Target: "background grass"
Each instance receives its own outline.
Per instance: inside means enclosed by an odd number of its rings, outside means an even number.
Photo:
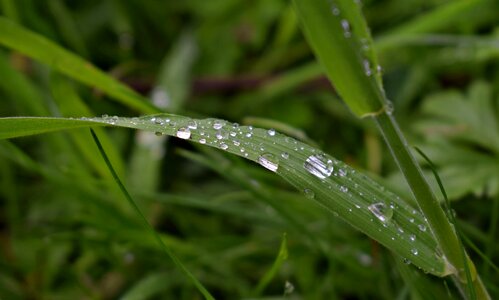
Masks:
[[[408,195],[408,190],[371,124],[357,120],[344,106],[324,77],[302,35],[289,2],[272,0],[250,2],[231,0],[203,1],[50,1],[50,6],[34,0],[3,1],[0,9],[5,17],[81,56],[134,89],[133,99],[148,98],[160,109],[197,117],[219,117],[243,124],[272,128],[315,144],[324,151],[360,169],[366,169],[397,194]],[[120,177],[167,244],[218,299],[252,298],[266,274],[274,275],[260,294],[266,297],[316,299],[372,298],[387,299],[455,297],[452,284],[423,274],[391,256],[385,249],[338,219],[329,217],[271,172],[235,157],[175,139],[121,129],[107,129],[97,133]],[[0,142],[0,297],[7,299],[114,299],[196,299],[201,297],[144,232],[134,212],[126,205],[86,131],[61,132]],[[435,162],[464,234],[495,263],[498,259],[497,238],[499,176],[498,77],[499,36],[497,31],[498,7],[496,1],[386,1],[363,1],[363,9],[375,40],[388,97],[394,102],[395,115],[411,144],[418,146]],[[68,65],[55,65],[53,60],[42,64],[6,47],[0,51],[0,116],[64,116],[71,117],[107,115],[136,116],[151,109],[126,102],[112,102],[98,85],[85,86],[57,72]],[[499,296],[495,268],[470,252],[493,298]],[[283,233],[287,232],[287,259],[275,270]]]

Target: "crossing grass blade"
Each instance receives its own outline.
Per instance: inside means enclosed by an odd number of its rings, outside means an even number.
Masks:
[[[327,75],[335,87],[338,93],[356,115],[360,117],[375,115],[384,110],[385,98],[376,56],[373,49],[371,37],[360,9],[360,1],[340,0],[293,0],[294,5],[303,25],[305,34],[317,57],[325,69]]]
[[[430,232],[426,221],[419,211],[409,205],[399,197],[390,192],[367,177],[341,162],[308,145],[271,130],[241,126],[217,119],[196,119],[170,114],[163,114],[133,118],[124,118],[114,117],[77,119],[20,117],[0,119],[0,138],[10,138],[72,128],[109,125],[144,130],[186,139],[229,152],[253,161],[278,174],[299,190],[312,202],[320,205],[333,216],[339,217],[423,270],[438,276],[448,275],[451,270],[443,256],[436,252],[437,244]],[[329,174],[317,173],[319,169],[311,169],[310,162],[318,159],[332,165],[334,170]]]

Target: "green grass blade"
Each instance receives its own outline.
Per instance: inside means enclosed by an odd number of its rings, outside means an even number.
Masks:
[[[378,65],[368,28],[362,15],[359,4],[355,1],[347,0],[294,0],[295,7],[301,19],[306,36],[320,62],[324,66],[326,73],[339,94],[353,112],[360,117],[377,114],[384,109],[384,92],[382,87],[381,76],[378,70]]]
[[[160,236],[150,224],[147,219],[133,199],[119,178],[113,167],[102,146],[94,131],[90,129],[93,138],[98,148],[100,153],[113,177],[115,181],[118,185],[123,194],[129,203],[140,217],[142,221],[144,226],[154,237],[159,245],[167,254],[171,258],[174,263],[189,279],[197,288],[206,299],[214,299],[208,291],[186,267],[170,249],[166,245],[163,241]]]
[[[160,111],[144,98],[128,87],[108,75],[80,57],[59,46],[41,35],[34,33],[7,19],[0,16],[0,43],[12,49],[20,52],[51,67],[68,76],[85,84],[99,89],[121,103],[137,110],[143,113],[152,113]]]
[[[345,221],[379,242],[399,255],[408,259],[415,265],[435,275],[444,276],[450,272],[445,259],[435,251],[437,244],[427,227],[428,225],[422,215],[403,200],[355,170],[318,150],[274,131],[231,124],[225,121],[214,119],[197,120],[175,115],[166,114],[137,118],[122,118],[114,117],[85,119],[35,118],[0,118],[0,138],[5,138],[85,126],[111,125],[157,132],[197,142],[226,151],[256,162],[281,176],[304,194],[311,201],[323,207],[334,216],[339,216]],[[323,161],[327,166],[327,171],[320,171],[320,165],[317,161]]]
[[[264,276],[260,280],[255,290],[254,295],[260,295],[268,284],[271,282],[272,278],[274,278],[284,262],[288,258],[287,241],[286,234],[283,235],[278,254],[272,266]]]

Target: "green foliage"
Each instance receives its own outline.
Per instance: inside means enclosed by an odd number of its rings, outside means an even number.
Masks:
[[[92,126],[116,173],[159,238],[195,278],[217,299],[409,299],[454,299],[466,296],[466,284],[426,274],[413,266],[444,276],[446,263],[407,186],[368,119],[357,119],[350,111],[362,116],[382,109],[381,74],[386,95],[394,104],[394,115],[410,144],[422,149],[433,162],[450,199],[461,234],[484,284],[494,300],[498,297],[497,274],[497,222],[499,214],[497,161],[498,33],[499,3],[493,0],[333,1],[236,0],[146,1],[139,0],[71,1],[1,0],[0,5],[0,118],[2,138],[30,134],[0,142],[0,299],[42,298],[47,299],[201,299],[201,294],[158,245],[158,241],[142,224],[136,211],[124,199],[86,127]],[[257,132],[251,138],[228,135],[223,147],[213,128],[205,145],[199,144],[199,125],[213,123],[215,117],[226,119],[226,128],[240,122],[239,129]],[[353,167],[336,160],[332,175],[322,180],[305,169],[308,156],[326,152]],[[270,151],[275,157],[287,151],[289,159],[279,158],[276,175],[259,164],[259,157]],[[181,121],[175,126],[159,125],[140,115],[162,112]],[[190,120],[199,120],[188,141],[169,137]],[[415,228],[418,255],[414,261],[410,239],[398,243],[398,236],[407,237]],[[426,232],[405,221],[415,207],[417,221],[426,224]],[[112,117],[93,118],[104,114],[114,116],[136,131],[114,128]],[[372,211],[392,217],[386,230]],[[256,127],[272,128],[301,142],[277,133],[273,136]],[[374,73],[366,77],[363,60],[367,58]],[[394,211],[379,205],[365,208],[378,202],[398,205]],[[339,5],[341,16],[334,17],[331,4]],[[249,160],[238,148],[245,141]],[[333,35],[331,39],[315,40],[322,34]],[[432,176],[428,176],[435,192],[440,195]],[[355,34],[345,38],[345,27]],[[333,80],[333,91],[323,73]],[[421,160],[425,174],[430,172],[425,162]],[[347,176],[339,176],[339,169],[347,170]],[[16,116],[35,116],[44,118],[12,118]]]

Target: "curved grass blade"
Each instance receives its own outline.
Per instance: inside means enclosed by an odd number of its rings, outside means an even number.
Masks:
[[[99,89],[121,103],[144,113],[156,113],[160,111],[148,102],[147,100],[125,85],[108,75],[80,57],[61,47],[44,37],[26,29],[15,23],[5,18],[0,16],[0,43],[8,47],[20,52],[53,68],[60,72],[85,84]]]
[[[98,138],[93,129],[90,129],[93,138],[98,148],[100,153],[113,177],[122,192],[129,203],[140,217],[146,230],[150,232],[154,237],[159,245],[167,254],[171,258],[174,263],[189,279],[196,287],[206,299],[214,299],[208,291],[186,267],[170,249],[166,245],[163,241],[158,233],[154,229],[131,196],[119,178],[104,150]]]
[[[0,118],[0,138],[5,138],[85,126],[96,126],[109,125],[146,130],[190,140],[226,151],[253,161],[281,176],[304,194],[310,200],[320,205],[333,215],[339,217],[423,270],[439,276],[447,276],[451,270],[444,257],[436,251],[437,245],[422,214],[397,196],[345,164],[305,144],[271,130],[267,130],[234,124],[219,119],[210,119],[198,120],[176,115],[164,114],[135,118],[120,118],[116,117],[73,119],[51,118]]]
[[[360,9],[360,1],[342,0],[294,0],[295,7],[301,19],[307,39],[324,68],[329,78],[342,98],[353,112],[360,117],[377,114],[384,109],[385,101],[384,93],[376,56],[375,56],[371,37]]]

